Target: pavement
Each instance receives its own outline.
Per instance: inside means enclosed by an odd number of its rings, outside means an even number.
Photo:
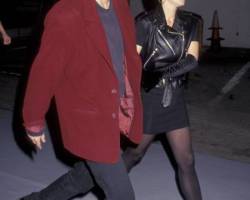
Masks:
[[[204,200],[250,200],[250,136],[249,132],[250,124],[250,108],[249,104],[250,100],[249,88],[250,84],[250,75],[249,70],[245,72],[227,93],[223,93],[223,89],[230,81],[244,66],[248,64],[245,59],[234,61],[212,62],[208,61],[202,62],[200,67],[190,74],[189,88],[186,92],[186,100],[187,100],[196,159],[196,167],[200,182]],[[13,129],[13,120],[15,100],[18,96],[16,90],[20,77],[12,73],[1,71],[0,76],[0,188],[1,200],[15,200],[22,196],[34,191],[40,190],[65,172],[70,168],[67,163],[57,155],[48,132],[47,142],[43,150],[38,152],[31,157],[27,153],[20,144],[17,134]],[[134,168],[130,175],[135,191],[138,200],[180,200],[182,199],[176,186],[174,170],[160,143],[157,140],[150,148],[142,162]],[[97,199],[92,192],[86,196],[77,198],[78,199],[94,200]],[[219,100],[213,101],[219,97]]]
[[[6,111],[0,110],[0,117],[1,128],[0,137],[0,189],[1,199],[6,200],[15,200],[22,196],[32,192],[40,190],[61,175],[67,171],[69,167],[56,157],[51,141],[49,137],[44,149],[36,154],[32,159],[25,154],[17,145],[13,136],[11,124],[12,116],[11,111]],[[224,159],[204,153],[195,152],[196,166],[203,194],[204,200],[250,200],[250,194],[249,189],[250,187],[250,164],[238,161]],[[164,152],[160,143],[156,142],[150,148],[142,162],[133,169],[130,175],[136,194],[136,199],[141,200],[182,200],[176,186],[175,179],[175,174],[173,168]],[[97,199],[91,192],[87,196],[76,199],[96,200]]]
[[[250,83],[250,62],[238,62],[206,63],[201,63],[201,66],[195,70],[190,78],[189,88],[186,92],[186,98],[187,100],[193,136],[193,141],[195,149],[200,152],[204,152],[221,157],[250,163],[250,136],[249,132],[250,128],[250,105],[249,107],[250,97],[249,91]]]

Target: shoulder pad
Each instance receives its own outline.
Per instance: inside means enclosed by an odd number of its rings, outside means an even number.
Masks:
[[[193,12],[184,10],[180,10],[179,13],[181,18],[188,19],[194,22],[198,22],[202,20],[202,17],[199,15]]]

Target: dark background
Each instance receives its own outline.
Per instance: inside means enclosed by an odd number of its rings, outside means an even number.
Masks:
[[[11,28],[20,27],[26,27],[34,25],[40,17],[45,14],[47,10],[51,7],[56,0],[1,0],[0,5],[0,18],[4,25],[7,29]]]

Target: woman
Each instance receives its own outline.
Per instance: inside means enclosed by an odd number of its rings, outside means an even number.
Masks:
[[[2,37],[3,41],[4,46],[5,45],[9,45],[11,42],[11,38],[7,33],[4,28],[0,20],[0,33]]]
[[[194,156],[191,143],[191,136],[189,128],[189,124],[183,92],[183,80],[185,73],[197,66],[199,48],[199,44],[197,40],[197,31],[198,19],[190,13],[177,9],[185,4],[185,0],[159,0],[160,5],[152,11],[138,17],[136,22],[137,32],[137,49],[141,56],[144,64],[144,73],[142,83],[142,96],[144,108],[144,137],[140,145],[135,148],[130,147],[126,149],[123,155],[128,171],[140,161],[157,134],[164,133],[169,143],[177,164],[178,174],[178,179],[183,196],[187,200],[202,200],[198,179],[194,167]]]

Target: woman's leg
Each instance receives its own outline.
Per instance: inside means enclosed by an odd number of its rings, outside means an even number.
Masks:
[[[127,172],[123,161],[121,157],[117,163],[108,164],[91,161],[86,161],[86,162],[90,169],[93,175],[95,180],[97,183],[103,190],[105,194],[107,200],[135,200],[135,196],[134,191]]]
[[[130,172],[130,171],[134,166],[140,162],[150,145],[152,141],[153,141],[155,137],[154,135],[144,134],[143,139],[139,145],[135,148],[129,147],[128,146],[122,155],[122,157],[123,159],[128,172]]]
[[[168,140],[175,158],[177,164],[178,170],[178,180],[180,185],[181,191],[184,196],[185,200],[201,200],[202,198],[199,183],[195,169],[194,164],[194,156],[192,148],[191,138],[191,134],[190,133],[189,128],[182,128],[170,132],[165,134]]]
[[[65,174],[60,177],[55,181],[42,190],[38,192],[35,192],[29,195],[22,198],[20,199],[25,200],[67,200],[74,196],[81,194],[86,193],[95,186],[89,171],[86,167],[84,163],[85,162],[77,162],[71,170]]]

